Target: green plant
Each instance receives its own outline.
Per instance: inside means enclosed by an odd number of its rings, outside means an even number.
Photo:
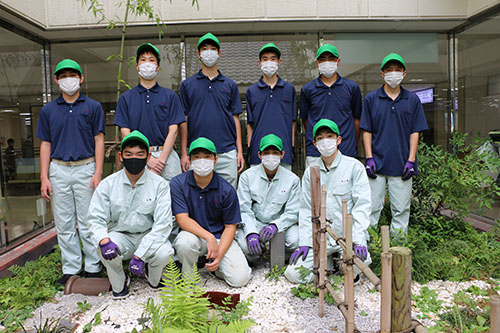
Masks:
[[[92,320],[83,327],[83,331],[84,333],[89,332],[91,332],[93,326],[96,326],[100,324],[101,322],[101,312],[97,312],[94,316]]]
[[[88,303],[87,300],[84,300],[84,302],[77,302],[77,305],[79,312],[84,312],[90,309],[91,308],[91,304]]]
[[[420,310],[422,314],[417,315],[417,318],[421,319],[430,318],[429,313],[438,313],[442,308],[443,301],[437,299],[438,293],[436,290],[432,290],[425,286],[421,288],[419,295],[413,297],[416,303],[416,307]]]
[[[42,314],[40,311],[40,318],[39,325],[35,325],[33,330],[38,333],[56,333],[73,332],[72,328],[66,326],[60,325],[61,318],[55,319],[51,319],[47,318],[43,322]],[[26,330],[22,324],[21,325],[21,326],[24,332],[26,332]]]
[[[272,282],[278,282],[280,277],[283,276],[286,269],[286,266],[280,267],[278,265],[274,265],[271,270],[267,273],[265,274],[265,278]]]

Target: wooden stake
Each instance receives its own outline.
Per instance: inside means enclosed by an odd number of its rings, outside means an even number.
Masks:
[[[389,226],[385,225],[383,226],[381,226],[381,237],[382,249],[382,253],[390,251],[389,250],[390,245]]]
[[[391,332],[400,332],[405,331],[411,328],[411,269],[412,265],[411,260],[411,250],[404,247],[393,247],[389,249],[392,254],[392,289],[391,312]]]
[[[346,329],[344,330],[348,333],[353,333],[355,328],[354,323],[354,277],[353,266],[350,261],[353,257],[352,242],[352,215],[348,213],[345,224],[345,228],[343,232],[345,239],[346,248],[344,252],[344,299],[347,306]]]
[[[496,332],[494,333],[500,332],[500,296],[498,295],[491,295],[490,298],[490,328],[491,328],[490,332]]]
[[[346,230],[347,214],[347,201],[348,200],[344,199],[342,201],[342,224],[343,238],[345,241],[345,235],[344,230]]]
[[[312,166],[310,169],[311,197],[312,219],[316,218],[320,216],[321,196],[320,181],[321,183],[320,174],[320,170],[319,166]],[[319,250],[320,248],[318,231],[319,229],[319,225],[313,221],[312,226],[313,253],[314,254],[313,265],[314,285],[318,287],[319,278],[318,274],[319,264]]]
[[[392,253],[388,252],[381,253],[381,273],[382,277],[381,290],[381,296],[380,319],[380,333],[390,333],[391,325],[391,288],[392,278],[391,274],[392,260]]]
[[[321,191],[321,203],[319,237],[320,237],[319,258],[319,302],[318,313],[319,317],[324,317],[324,306],[325,286],[327,263],[327,247],[326,232],[324,231],[326,226],[326,186],[322,184]]]

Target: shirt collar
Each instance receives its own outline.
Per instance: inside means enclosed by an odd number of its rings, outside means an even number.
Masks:
[[[259,166],[259,171],[260,177],[266,180],[266,181],[270,181],[265,171],[264,167],[262,163],[261,162]],[[280,165],[278,165],[278,169],[276,173],[271,181],[279,180],[280,169]]]
[[[209,80],[211,80],[202,72],[201,68],[196,75],[197,80],[198,79],[202,79],[205,78]],[[225,79],[224,75],[218,70],[218,75],[212,80],[215,80],[224,81]]]
[[[215,171],[213,175],[213,176],[208,186],[203,189],[201,189],[194,179],[194,172],[193,170],[189,170],[187,176],[187,184],[199,190],[213,189],[217,189],[218,177],[219,177]]]
[[[321,79],[321,75],[320,75],[316,78],[315,82],[315,86],[318,88],[329,88],[326,84],[325,85]],[[344,79],[338,72],[336,81],[332,84],[332,86],[339,85],[343,85],[344,81]]]
[[[385,98],[390,99],[384,89],[384,85],[382,85],[382,87],[378,89],[377,96],[380,98]],[[401,91],[396,100],[403,99],[408,99],[408,91],[401,86]]]
[[[125,171],[125,168],[124,168],[119,172],[121,172],[120,177],[122,183],[132,186],[130,180],[127,175]],[[149,174],[148,173],[152,171],[150,171],[146,169],[145,171],[136,183],[135,186],[139,185],[143,185],[148,177],[149,177]]]
[[[157,81],[154,86],[148,89],[143,86],[139,83],[137,86],[138,91],[142,94],[144,92],[148,91],[148,90],[153,92],[156,93],[159,91],[159,85]]]
[[[319,165],[321,170],[325,171],[326,172],[334,170],[340,163],[343,157],[342,153],[339,151],[338,151],[336,156],[329,169],[327,169],[322,159],[320,157]]]
[[[61,93],[57,99],[56,98],[56,103],[59,104],[78,104],[76,103],[85,101],[86,97],[80,92],[80,93],[79,97],[74,101],[76,102],[71,103],[67,103],[64,99],[62,95]]]
[[[259,88],[266,88],[270,86],[264,81],[262,75],[257,84],[258,84]],[[284,80],[280,79],[282,78],[278,76],[278,80],[276,84],[274,85],[280,87],[284,87]]]

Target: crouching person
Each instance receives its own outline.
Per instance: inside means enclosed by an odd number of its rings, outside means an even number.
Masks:
[[[230,286],[239,287],[246,285],[250,278],[251,270],[242,251],[234,239],[237,224],[241,222],[240,209],[236,190],[225,180],[213,171],[217,161],[216,147],[212,141],[206,138],[200,137],[191,143],[188,153],[192,169],[171,179],[172,210],[181,230],[175,240],[174,245],[178,258],[182,265],[183,274],[189,273],[200,256],[206,256],[207,262],[205,266],[208,270],[215,273],[217,277],[225,280]]]
[[[130,260],[129,269],[131,273],[140,277],[147,277],[150,287],[155,289],[159,286],[163,270],[173,254],[173,248],[168,240],[172,227],[171,200],[169,186],[166,180],[145,168],[147,162],[150,158],[148,139],[136,129],[122,140],[119,156],[125,168],[120,171],[109,176],[102,181],[93,195],[89,209],[88,220],[91,238],[106,269],[112,288],[113,298],[118,299],[127,297],[129,292],[128,287],[128,279],[123,269],[123,260]]]
[[[342,200],[346,198],[348,213],[353,215],[353,224],[352,233],[354,254],[360,257],[367,264],[371,263],[371,259],[367,250],[366,237],[366,231],[369,225],[369,218],[371,206],[371,199],[369,183],[363,164],[355,159],[344,155],[336,149],[342,140],[338,127],[332,120],[322,119],[316,123],[313,129],[314,144],[321,154],[321,159],[310,166],[319,165],[320,169],[321,184],[326,186],[326,217],[331,223],[331,227],[337,235],[342,236]],[[285,274],[288,280],[294,283],[310,283],[313,279],[313,265],[311,207],[310,167],[305,170],[302,180],[302,188],[299,215],[299,245],[290,258]],[[341,248],[336,244],[332,237],[328,235],[327,244],[328,266],[333,265],[332,254],[336,252],[341,252]],[[359,271],[355,266],[355,282],[359,281]],[[301,270],[300,265],[311,272],[305,275]]]
[[[237,240],[247,258],[251,262],[259,258],[262,253],[262,244],[271,239],[279,232],[285,231],[285,248],[291,254],[299,245],[298,225],[297,224],[300,200],[300,180],[295,174],[279,165],[284,155],[282,140],[274,134],[270,134],[263,137],[260,142],[258,156],[262,163],[247,170],[240,177],[238,188],[238,194],[242,218],[242,224],[243,228],[238,231]]]

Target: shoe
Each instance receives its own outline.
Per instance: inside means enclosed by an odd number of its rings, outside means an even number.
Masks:
[[[123,290],[121,292],[117,293],[113,291],[112,292],[112,296],[114,300],[117,300],[127,298],[129,295],[129,288],[128,290],[129,282],[130,281],[128,277],[129,276],[127,276],[125,281]]]
[[[58,281],[57,280],[58,284],[65,286],[63,285],[67,285],[66,284],[70,277],[71,277],[75,274],[63,274],[63,275]]]
[[[163,282],[161,281],[159,282],[157,286],[150,285],[152,284],[148,281],[148,285],[150,288],[150,289],[154,290],[158,290],[158,289],[163,287],[165,286]]]
[[[360,276],[362,274],[359,274],[355,276],[354,279],[354,283],[353,285],[355,286],[359,284],[360,284],[360,279],[361,281]]]
[[[87,278],[102,278],[103,276],[102,271],[96,272],[95,273],[87,272],[85,271],[84,273],[84,277]]]

